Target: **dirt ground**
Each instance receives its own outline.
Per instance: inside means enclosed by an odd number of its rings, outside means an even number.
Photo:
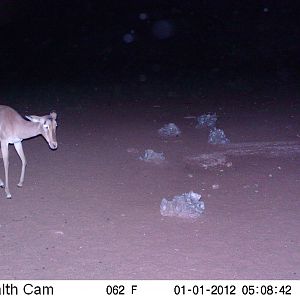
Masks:
[[[197,94],[174,92],[125,93],[121,88],[111,94],[96,87],[85,91],[65,88],[51,94],[19,91],[1,102],[11,105],[23,115],[28,113],[37,114],[46,113],[55,107],[58,114],[58,149],[52,152],[41,137],[22,142],[28,162],[23,189],[17,187],[21,165],[15,150],[10,145],[10,184],[12,199],[7,201],[3,188],[0,195],[0,279],[300,279],[300,160],[299,93],[287,88],[279,91],[274,89],[227,92],[221,89],[202,90]],[[200,194],[205,204],[205,212],[195,220],[172,217],[163,217],[160,213],[161,198],[170,198],[192,190]],[[196,120],[191,117],[214,111],[218,114],[217,126],[223,130],[232,143],[229,148],[207,144],[208,133],[207,129],[196,129]],[[183,131],[179,138],[163,139],[157,135],[158,129],[172,121]],[[202,154],[225,153],[230,148],[232,153],[225,156],[226,162],[204,167],[199,158]],[[146,148],[165,153],[166,163],[155,164],[139,160]],[[1,178],[4,174],[2,165]]]

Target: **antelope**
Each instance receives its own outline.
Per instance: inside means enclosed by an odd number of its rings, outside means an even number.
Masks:
[[[57,125],[56,120],[57,114],[52,111],[49,115],[41,116],[34,116],[36,115],[25,116],[29,121],[25,120],[21,115],[12,108],[8,106],[0,105],[0,137],[1,149],[5,173],[5,185],[0,178],[0,187],[5,187],[6,198],[11,199],[11,194],[9,190],[8,178],[9,160],[9,144],[13,144],[17,153],[21,159],[22,165],[21,173],[19,182],[17,186],[22,188],[24,180],[26,163],[26,159],[23,151],[22,140],[37,136],[41,134],[48,143],[50,148],[53,150],[57,149],[56,130]]]

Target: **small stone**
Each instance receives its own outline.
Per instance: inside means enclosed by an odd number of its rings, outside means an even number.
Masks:
[[[219,184],[213,184],[212,187],[213,190],[219,189]]]

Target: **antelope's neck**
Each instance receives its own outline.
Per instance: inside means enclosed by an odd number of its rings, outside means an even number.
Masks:
[[[18,137],[21,139],[25,139],[37,136],[37,135],[41,134],[41,124],[39,123],[35,123],[30,121],[22,120],[22,122],[20,125],[18,132]]]

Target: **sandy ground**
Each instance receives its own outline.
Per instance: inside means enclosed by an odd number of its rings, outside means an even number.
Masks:
[[[52,104],[44,102],[52,97],[44,94],[34,101],[35,94],[25,93],[11,96],[2,104],[10,104],[22,113],[38,114],[56,108],[59,115],[58,139],[59,149],[52,152],[41,137],[23,142],[28,162],[24,188],[17,188],[21,164],[12,146],[10,150],[10,185],[13,198],[8,201],[2,189],[0,203],[0,279],[300,279],[300,154],[298,93],[287,90],[278,94],[276,90],[225,93],[221,90],[207,92],[197,96],[172,93],[160,95],[159,93],[130,95],[119,92],[112,94],[93,89],[87,93],[67,90],[58,92]],[[159,208],[162,198],[170,198],[192,190],[200,194],[205,204],[205,214],[195,220],[161,216]],[[208,131],[195,128],[196,120],[184,117],[197,116],[208,112],[216,112],[219,117],[217,125],[224,130],[232,144],[229,148],[207,144]],[[183,131],[180,137],[166,140],[159,137],[156,131],[168,122],[174,122]],[[165,153],[166,163],[154,164],[138,160],[147,148]],[[203,154],[210,154],[225,153],[226,162],[204,167],[200,159]]]

